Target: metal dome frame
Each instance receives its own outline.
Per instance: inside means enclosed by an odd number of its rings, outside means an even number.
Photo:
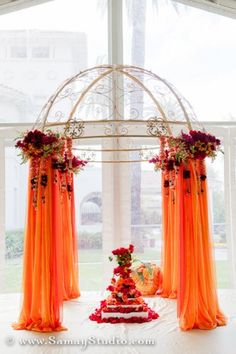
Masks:
[[[158,138],[162,136],[174,136],[175,127],[191,130],[193,125],[200,126],[192,107],[188,101],[179,93],[175,87],[166,80],[146,69],[129,65],[99,65],[74,75],[61,84],[55,92],[44,105],[34,126],[39,126],[42,130],[54,128],[63,129],[63,133],[75,140],[80,141],[84,139],[108,139],[135,138]],[[93,149],[93,151],[107,152],[127,152],[151,150],[141,146],[136,148],[114,146],[114,143],[110,148]],[[137,162],[132,160],[123,161],[118,158],[117,160],[99,162]],[[84,118],[92,110],[92,119]],[[91,149],[81,149],[83,151],[92,151]]]

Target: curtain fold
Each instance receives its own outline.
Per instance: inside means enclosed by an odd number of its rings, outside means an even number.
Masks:
[[[62,223],[63,245],[63,271],[64,277],[63,286],[64,284],[63,293],[63,297],[65,301],[70,299],[77,298],[80,294],[78,280],[78,251],[76,234],[75,221],[74,189],[73,180],[73,173],[68,177],[69,171],[66,176],[62,176],[62,178],[66,178],[66,184],[67,186],[70,178],[70,183],[72,187],[70,193],[65,189],[62,193],[61,199],[62,207]]]
[[[213,256],[213,244],[210,233],[208,211],[208,198],[206,176],[205,163],[200,160],[190,160],[187,167],[190,172],[190,178],[183,179],[183,231],[184,237],[180,239],[180,247],[182,250],[180,261],[181,273],[184,273],[184,278],[180,278],[178,302],[180,325],[181,329],[186,330],[194,328],[207,329],[212,329],[218,326],[225,325],[228,321],[219,308],[216,287],[216,280]]]
[[[169,172],[165,170],[162,174],[162,226],[163,230],[162,232],[163,236],[162,255],[162,269],[163,273],[161,286],[158,292],[162,297],[171,298],[176,298],[177,294],[178,278],[178,238],[176,232],[176,224],[178,216],[176,206],[176,191],[175,184],[176,182],[174,174]]]
[[[180,329],[185,330],[194,328],[207,329],[211,329],[221,325],[225,325],[227,321],[226,317],[222,313],[219,308],[217,296],[214,263],[212,252],[213,246],[210,233],[208,217],[208,202],[205,163],[200,160],[189,160],[188,166],[181,166],[174,172],[175,176],[173,179],[173,171],[162,171],[162,178],[163,214],[163,257],[162,261],[163,273],[163,280],[162,287],[159,292],[162,297],[166,297],[173,298],[177,295],[177,311],[180,322]]]
[[[67,330],[62,324],[62,311],[63,299],[70,299],[79,296],[78,279],[77,246],[75,227],[75,212],[74,203],[73,180],[70,181],[72,187],[69,194],[66,183],[64,192],[60,181],[62,173],[52,167],[52,162],[51,157],[47,158],[39,158],[36,163],[34,159],[30,159],[30,173],[28,185],[28,200],[27,215],[24,242],[23,277],[23,298],[21,312],[18,321],[12,325],[14,329],[24,329],[45,332]],[[34,180],[36,173],[38,180],[36,184]],[[47,176],[45,185],[45,177],[42,176]],[[67,178],[66,174],[63,175]]]

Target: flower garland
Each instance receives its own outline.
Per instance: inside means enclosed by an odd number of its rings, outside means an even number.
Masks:
[[[69,137],[64,137],[59,134],[48,130],[44,132],[38,130],[26,131],[21,135],[19,140],[17,140],[15,147],[19,149],[23,164],[29,160],[31,161],[30,168],[30,175],[31,187],[33,191],[33,203],[36,209],[37,203],[37,194],[39,182],[42,187],[42,202],[45,203],[45,189],[47,186],[48,181],[47,170],[50,157],[51,166],[53,170],[53,179],[54,183],[60,182],[60,191],[68,191],[70,197],[73,190],[72,175],[80,172],[87,163],[87,161],[82,160],[73,155],[72,148],[72,139]]]

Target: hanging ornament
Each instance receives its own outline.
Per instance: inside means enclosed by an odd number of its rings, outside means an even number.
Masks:
[[[69,194],[69,198],[71,198],[71,194],[73,190],[72,182],[73,174],[73,161],[72,144],[72,139],[69,137],[67,137],[67,162],[68,166],[67,175],[67,190]]]
[[[204,183],[207,177],[206,173],[206,169],[205,162],[202,160],[199,161],[199,165],[200,177],[199,175],[200,181],[200,188],[202,194],[204,191]]]
[[[41,170],[40,179],[40,183],[42,187],[42,202],[44,205],[45,201],[45,188],[47,187],[48,177],[46,173],[47,169],[47,165],[48,159],[46,158],[41,158]]]
[[[38,185],[39,171],[39,167],[40,159],[37,157],[32,157],[31,161],[30,172],[30,176],[31,188],[33,191],[33,196],[32,201],[33,199],[33,205],[36,210],[37,204],[37,199]]]

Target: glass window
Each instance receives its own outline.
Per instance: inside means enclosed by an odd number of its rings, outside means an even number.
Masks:
[[[25,224],[26,206],[27,191],[28,171],[28,164],[24,165],[21,165],[21,160],[15,148],[10,146],[11,142],[6,140],[5,155],[5,231],[5,250],[4,281],[2,285],[2,291],[7,292],[17,292],[21,291],[22,275],[23,238]]]
[[[33,47],[32,50],[32,57],[35,58],[49,58],[49,52],[50,54],[49,47]]]
[[[47,99],[64,80],[84,69],[108,62],[107,35],[107,1],[93,0],[86,2],[79,0],[56,0],[38,6],[1,16],[0,31],[0,105],[1,109],[0,122],[34,122]],[[124,63],[145,67],[165,78],[175,85],[194,107],[199,119],[216,121],[221,120],[233,120],[236,115],[233,86],[236,78],[236,53],[232,39],[236,34],[236,21],[231,19],[176,3],[159,0],[158,9],[152,7],[152,1],[124,1]],[[160,264],[161,256],[161,216],[161,177],[148,162],[127,164],[113,164],[89,163],[75,179],[76,213],[78,236],[79,269],[81,290],[102,290],[105,275],[111,277],[112,267],[107,260],[111,249],[130,242],[134,243],[137,258],[143,261],[154,261]],[[5,145],[5,257],[0,257],[0,266],[4,268],[4,281],[0,291],[11,292],[19,292],[21,288],[23,242],[23,231],[25,219],[28,165],[21,165],[13,146],[15,142],[8,140],[7,130]],[[233,210],[228,198],[232,181],[231,168],[235,167],[234,154],[228,154],[231,164],[226,164],[223,155],[219,155],[214,163],[208,163],[209,203],[218,281],[218,287],[231,287],[230,274],[229,219],[227,215],[231,215]],[[103,144],[98,142],[76,147],[100,149]],[[227,152],[233,142],[225,138],[232,128],[228,128],[223,140]],[[86,158],[86,150],[77,150],[81,158]],[[141,100],[136,108],[143,113],[143,104]],[[10,132],[9,140],[18,134]],[[125,113],[131,108],[125,104]],[[103,157],[98,152],[97,161]]]
[[[107,31],[106,0],[104,1],[102,9],[100,0],[93,0],[86,2],[79,0],[56,0],[1,16],[0,29],[0,62],[0,87],[8,88],[1,92],[0,103],[1,111],[0,122],[34,122],[45,102],[62,82],[69,77],[83,70],[101,63],[107,62]],[[9,53],[7,59],[3,48],[8,48]],[[39,99],[43,92],[43,100]],[[16,61],[12,59],[21,59]]]
[[[0,123],[7,122],[15,123],[34,122],[46,101],[56,89],[64,80],[80,71],[107,61],[107,1],[103,1],[102,8],[99,0],[92,0],[88,3],[81,0],[56,0],[47,3],[1,16],[0,31],[0,104],[1,110]],[[21,292],[23,238],[23,230],[25,225],[26,193],[28,174],[28,166],[21,164],[14,147],[13,137],[19,135],[17,128],[13,131],[7,130],[6,135],[10,140],[6,141],[5,156],[5,244],[4,251],[0,253],[0,276],[3,268],[4,280],[1,284],[1,291],[10,292]],[[102,205],[101,166],[91,164],[75,179],[76,191],[76,205],[79,242],[80,284],[82,290],[102,289]],[[93,278],[95,272],[100,275]]]
[[[77,175],[74,182],[75,188],[76,218],[78,235],[78,244],[79,248],[78,252],[79,258],[79,262],[80,288],[83,290],[103,290],[102,280],[103,282],[103,234],[102,211],[102,164],[90,162],[78,176]],[[84,153],[86,154],[82,149],[75,152],[82,158],[84,158]],[[99,149],[99,145],[91,145],[87,148],[94,148]],[[82,146],[84,150],[87,146]]]
[[[236,37],[236,21],[233,19],[184,5],[175,1],[158,0],[158,7],[154,7],[152,1],[124,1],[124,62],[139,65],[151,70],[174,84],[193,106],[199,120],[207,121],[236,120],[236,110],[234,94],[234,89],[236,78],[236,44],[232,39]],[[126,7],[126,3],[135,5]]]
[[[230,279],[229,256],[226,233],[226,202],[225,198],[224,171],[224,155],[219,153],[213,164],[208,158],[207,162],[208,184],[209,211],[212,231],[214,248],[214,254],[216,265],[217,279],[218,283],[218,287],[222,288],[226,288],[230,287]],[[221,138],[222,143],[225,141]]]
[[[236,34],[236,20],[211,13],[175,2],[168,2],[160,0],[157,7],[153,6],[153,1],[140,1],[124,2],[123,30],[124,50],[124,62],[143,67],[152,71],[174,84],[190,102],[197,114],[198,119],[204,121],[227,121],[236,119],[236,110],[234,102],[234,85],[236,78],[236,47],[232,39]],[[209,173],[209,193],[211,209],[211,218],[214,241],[214,249],[219,287],[229,287],[230,283],[229,250],[229,234],[227,238],[226,231],[231,228],[226,226],[226,209],[229,213],[229,204],[225,197],[225,179],[231,174],[229,169],[226,177],[224,173],[224,156],[220,155],[213,164],[208,163]],[[140,167],[135,167],[138,178],[133,178],[133,194],[132,213],[133,217],[132,228],[132,236],[142,253],[140,257],[146,257],[146,246],[160,242],[159,234],[152,238],[160,226],[148,226],[148,221],[155,217],[157,225],[160,217],[160,192],[157,187],[159,183],[158,176],[153,176],[149,183],[147,171]],[[153,187],[153,194],[148,198],[148,189],[145,190],[145,184]],[[155,206],[156,214],[152,214],[152,205]],[[207,128],[210,132],[212,127]],[[145,202],[147,197],[149,202]]]
[[[15,47],[11,47],[10,57],[13,58],[17,58],[21,59],[22,58],[26,58],[27,56],[27,48],[25,47],[21,47],[17,46],[19,47],[13,46]]]
[[[141,163],[133,163],[130,170],[131,178],[131,240],[135,247],[135,253],[138,259],[145,261],[153,261],[159,264],[161,260],[162,228],[162,212],[161,205],[162,207],[161,186],[161,174],[154,171],[153,166],[147,162]]]

